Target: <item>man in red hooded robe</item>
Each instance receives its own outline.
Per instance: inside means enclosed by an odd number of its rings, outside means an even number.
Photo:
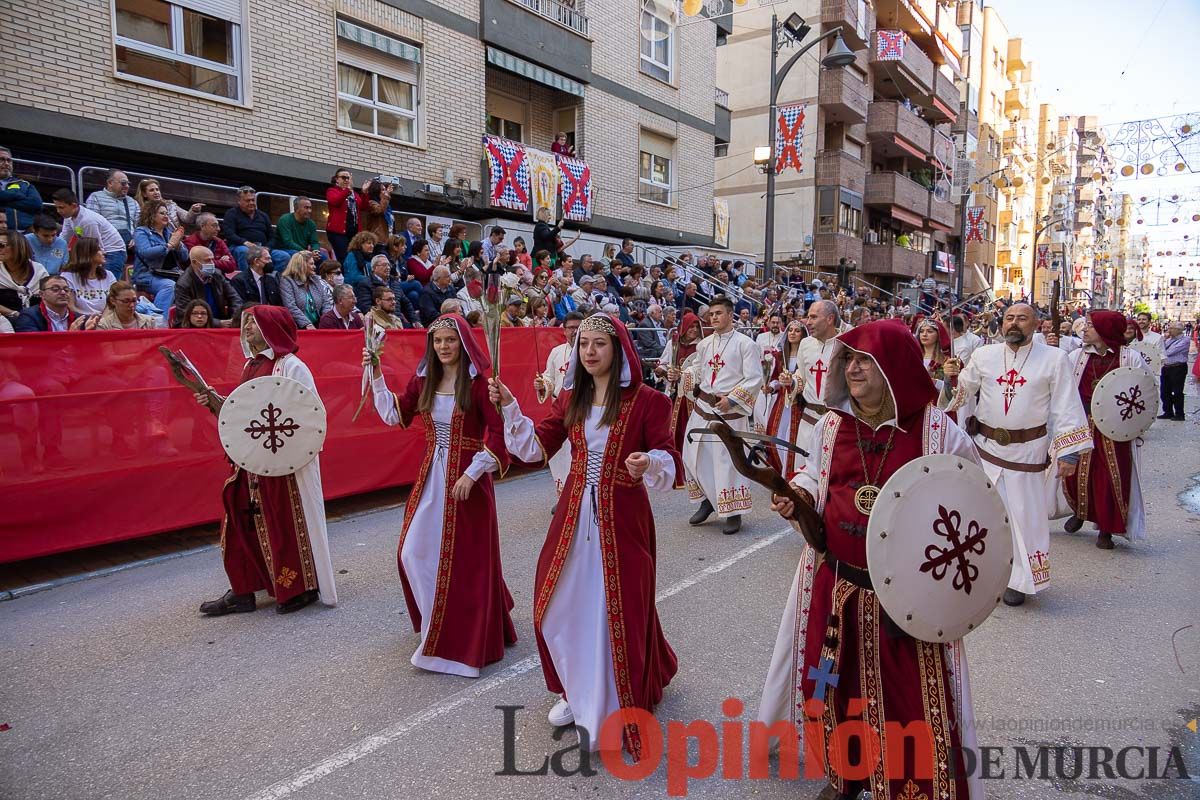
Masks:
[[[936,453],[953,454],[979,464],[979,457],[968,435],[934,404],[938,394],[922,362],[921,351],[905,323],[883,319],[850,330],[834,338],[823,397],[829,409],[817,420],[807,460],[791,482],[823,518],[828,541],[823,558],[805,546],[778,634],[758,716],[763,723],[790,722],[807,737],[814,731],[825,734],[805,743],[806,757],[820,756],[829,784],[819,798],[856,798],[866,788],[877,798],[973,798],[983,796],[976,778],[967,778],[962,749],[975,749],[969,678],[961,642],[933,643],[910,638],[888,619],[875,593],[866,560],[866,531],[871,505],[860,503],[856,491],[865,484],[881,488],[900,467],[919,457]],[[904,758],[904,739],[882,741],[884,751],[865,781],[844,777],[845,767],[863,762],[863,753],[847,750],[832,733],[845,723],[860,724],[857,717],[873,729],[882,732],[885,724],[915,725],[934,734],[927,762]],[[775,497],[773,508],[788,520],[794,518],[793,501]],[[831,668],[839,680],[817,690],[814,677]]]
[[[318,456],[294,473],[283,476],[259,476],[235,465],[222,493],[224,516],[221,527],[221,543],[224,566],[232,587],[221,598],[201,604],[200,611],[210,617],[256,610],[255,592],[265,590],[276,599],[278,613],[291,613],[319,599],[327,606],[336,606],[336,589],[329,550]],[[296,354],[299,348],[295,322],[285,308],[257,305],[242,312],[241,343],[247,360],[239,383],[270,375],[291,378],[317,394],[312,372]],[[197,401],[218,414],[225,399],[196,394]]]
[[[1120,312],[1097,310],[1091,312],[1083,336],[1083,347],[1071,353],[1074,375],[1091,429],[1093,449],[1082,454],[1076,472],[1065,481],[1064,489],[1075,513],[1065,526],[1070,533],[1079,530],[1085,520],[1095,523],[1099,529],[1096,545],[1102,549],[1114,549],[1113,534],[1125,536],[1132,540],[1145,538],[1144,512],[1137,472],[1136,447],[1132,441],[1120,442],[1105,437],[1092,423],[1091,402],[1095,387],[1102,377],[1118,367],[1145,368],[1146,363],[1137,352],[1124,347],[1127,321]]]

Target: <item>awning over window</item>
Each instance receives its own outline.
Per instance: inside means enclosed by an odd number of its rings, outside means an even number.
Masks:
[[[584,96],[584,85],[562,75],[531,63],[509,53],[489,46],[487,50],[487,62],[497,67],[566,93],[580,97]]]
[[[396,39],[359,26],[340,18],[337,21],[337,33],[338,37],[382,52],[395,57],[421,63],[421,52],[420,48]]]

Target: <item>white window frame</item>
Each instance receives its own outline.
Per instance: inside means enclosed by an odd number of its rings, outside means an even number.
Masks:
[[[355,56],[352,52],[345,51],[339,42],[335,60],[335,94],[337,103],[344,101],[352,104],[413,120],[413,141],[407,141],[378,133],[378,118],[374,118],[375,132],[366,132],[340,123],[339,110],[335,107],[336,130],[375,138],[410,147],[421,147],[423,132],[421,123],[423,66],[423,60],[418,65],[417,79],[415,83],[398,71],[390,72]],[[371,75],[372,96],[378,98],[378,77],[382,76],[413,87],[413,110],[409,109],[344,93],[337,89],[338,84],[337,66],[344,64]]]
[[[639,41],[639,66],[641,73],[669,84],[673,84],[674,76],[673,64],[675,60],[677,27],[671,20],[654,13],[652,9],[643,4],[642,9],[642,16],[639,20],[639,38],[644,38],[641,21],[647,15],[667,28],[668,34],[665,39],[667,46],[667,63],[660,62],[642,52],[641,41]],[[655,70],[663,70],[667,73],[665,80],[660,74],[656,74]]]
[[[250,94],[248,38],[244,24],[214,17],[231,26],[234,45],[232,50],[234,64],[227,65],[190,55],[184,52],[183,31],[183,6],[164,0],[171,11],[171,27],[172,49],[168,49],[119,35],[117,31],[116,0],[110,0],[110,18],[113,41],[113,70],[116,78],[228,104],[243,106],[250,106]],[[231,98],[120,71],[117,65],[116,50],[118,46],[151,56],[195,66],[236,77],[239,97]],[[243,2],[241,19],[246,19],[246,8]]]
[[[639,178],[639,192],[638,197],[640,201],[667,207],[673,207],[674,195],[673,185],[675,174],[673,165],[674,157],[667,158],[639,148],[639,160],[638,164]],[[666,161],[668,177],[667,183],[661,183],[650,178],[641,178],[641,164],[643,155],[648,155],[653,160],[650,172],[652,177],[654,173],[653,158]],[[641,189],[642,186],[652,187],[657,190],[666,190],[666,202],[644,196]]]
[[[494,116],[503,121],[514,123],[521,125],[521,138],[517,140],[509,139],[524,144],[529,144],[526,139],[530,137],[532,132],[531,125],[531,114],[530,101],[501,91],[489,90],[485,96],[485,110],[484,119],[486,132],[487,117]],[[511,119],[506,115],[500,113],[494,114],[488,109],[492,105],[489,101],[490,98],[494,98],[520,107],[523,115],[521,119]],[[501,133],[502,138],[507,138]]]

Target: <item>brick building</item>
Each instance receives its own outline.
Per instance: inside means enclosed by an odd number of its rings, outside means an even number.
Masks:
[[[166,197],[220,207],[234,204],[228,188],[249,182],[261,190],[273,214],[284,212],[289,195],[320,196],[336,165],[352,167],[357,182],[379,173],[400,178],[392,208],[436,219],[463,219],[482,226],[512,213],[491,206],[480,138],[490,132],[548,152],[556,131],[565,131],[590,169],[595,188],[594,215],[583,227],[593,238],[629,236],[648,243],[711,245],[713,236],[712,168],[714,144],[727,134],[713,97],[714,49],[720,30],[704,17],[681,25],[668,4],[630,0],[563,4],[552,0],[215,0],[60,0],[27,14],[11,3],[0,8],[0,22],[11,57],[0,65],[0,141],[13,149],[19,168],[44,189],[70,184],[89,192],[100,186],[104,167],[122,167],[134,177],[162,176]]]

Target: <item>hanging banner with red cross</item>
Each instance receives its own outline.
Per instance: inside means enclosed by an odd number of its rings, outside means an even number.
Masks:
[[[899,61],[903,59],[908,35],[903,31],[895,30],[877,30],[876,49],[876,58],[880,61]]]
[[[1037,248],[1036,264],[1038,268],[1049,268],[1049,260],[1048,256],[1049,252],[1049,245],[1039,244]]]
[[[966,214],[966,227],[965,234],[967,242],[978,241],[983,241],[983,219],[985,207],[968,207]]]
[[[778,106],[777,128],[775,148],[775,170],[777,174],[792,165],[797,173],[803,172],[801,154],[806,106],[805,102]]]
[[[530,184],[528,168],[525,162],[525,148],[518,143],[494,136],[483,136],[483,142],[489,165],[489,188],[492,205],[518,210],[527,210],[529,203]]]
[[[593,187],[589,166],[583,161],[558,155],[557,162],[561,177],[559,184],[564,218],[575,221],[584,222],[591,220],[593,212]]]

